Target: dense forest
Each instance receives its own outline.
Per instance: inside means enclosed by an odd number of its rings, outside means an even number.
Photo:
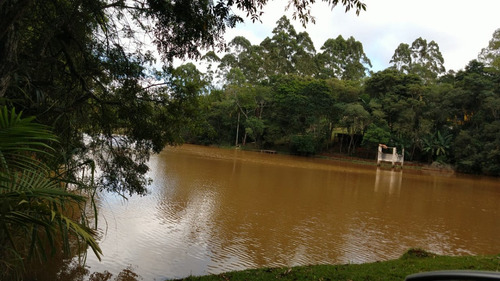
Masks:
[[[370,71],[371,64],[363,49],[362,43],[351,37],[346,39],[341,36],[327,40],[317,53],[307,32],[297,33],[287,18],[282,16],[271,34],[258,45],[252,45],[245,37],[235,37],[228,45],[227,52],[221,57],[210,51],[203,58],[207,72],[201,73],[192,63],[178,67],[174,73],[183,73],[182,87],[198,93],[197,112],[183,134],[185,141],[198,144],[235,145],[265,149],[275,149],[301,155],[311,155],[321,153],[341,153],[362,157],[374,157],[378,143],[405,149],[405,159],[411,161],[452,165],[461,172],[500,176],[500,55],[500,29],[495,32],[488,46],[478,52],[478,58],[470,61],[461,71],[445,71],[443,57],[436,42],[417,37],[411,44],[401,43],[395,50],[388,69],[374,73]]]

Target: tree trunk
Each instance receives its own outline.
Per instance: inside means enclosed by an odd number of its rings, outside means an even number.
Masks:
[[[17,66],[17,55],[18,37],[16,33],[16,22],[20,19],[32,0],[23,0],[19,1],[0,1],[0,97],[4,96],[10,84],[12,77],[12,73]]]
[[[348,147],[348,153],[349,155],[352,154],[352,150],[351,149],[353,148],[351,148],[353,145],[353,140],[354,136],[352,133],[350,136],[350,139]]]
[[[4,36],[0,38],[0,97],[4,96],[10,84],[13,70],[16,63],[16,57],[17,41],[15,37],[15,33],[13,24],[8,29]]]
[[[340,140],[340,148],[339,153],[342,153],[343,139],[343,138],[344,137],[342,133]]]
[[[237,126],[236,131],[236,135],[235,146],[238,146],[239,131],[240,117],[240,112],[238,112]]]

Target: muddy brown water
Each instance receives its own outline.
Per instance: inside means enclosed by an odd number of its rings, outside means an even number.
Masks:
[[[113,194],[102,194],[99,199],[100,217],[99,226],[100,242],[104,255],[101,263],[89,252],[87,263],[89,271],[108,271],[116,275],[125,268],[131,269],[145,280],[159,280],[261,267],[290,266],[312,264],[335,264],[371,262],[397,258],[410,248],[419,247],[440,254],[455,255],[500,254],[500,183],[499,179],[411,170],[395,170],[345,162],[187,145],[181,147],[167,148],[151,160],[151,177],[155,180],[149,188],[150,194],[143,197],[134,196],[126,201]]]

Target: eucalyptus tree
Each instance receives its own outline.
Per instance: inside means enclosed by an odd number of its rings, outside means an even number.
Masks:
[[[219,70],[219,76],[222,77],[226,76],[233,68],[239,68],[249,83],[257,83],[262,81],[264,77],[263,65],[264,59],[263,59],[261,47],[257,45],[252,45],[249,40],[242,36],[237,36],[229,42],[227,50],[228,52],[225,56],[220,59]]]
[[[393,65],[391,67],[401,72],[405,73],[409,73],[412,69],[413,64],[412,59],[412,52],[409,45],[405,43],[401,43],[396,49],[390,61]]]
[[[209,51],[202,56],[199,62],[201,66],[205,68],[206,70],[204,74],[203,73],[204,79],[211,87],[215,87],[218,81],[214,79],[217,77],[218,73],[218,69],[220,64],[221,58],[213,51]]]
[[[297,49],[297,45],[296,38],[297,34],[295,29],[286,16],[283,16],[277,21],[276,26],[272,31],[273,35],[272,38],[266,37],[260,44],[263,49],[263,54],[265,57],[265,68],[268,76],[282,74],[291,74],[295,73],[295,67],[293,63],[293,57]]]
[[[444,64],[444,60],[439,48],[438,44],[434,41],[427,42],[427,40],[420,37],[413,41],[411,46],[405,43],[401,43],[396,49],[394,54],[390,61],[393,65],[391,67],[406,74],[410,73],[417,74],[426,81],[433,80],[445,72]]]
[[[271,38],[267,37],[261,42],[262,52],[264,59],[264,69],[268,77],[275,75],[286,75],[291,74],[303,76],[313,75],[317,72],[314,63],[314,57],[316,53],[313,43],[309,36],[306,32],[297,33],[295,29],[287,17],[283,15],[277,22],[277,26],[272,30],[273,35]]]
[[[318,66],[314,58],[316,55],[316,51],[313,43],[308,33],[304,31],[297,34],[296,40],[297,44],[297,50],[293,59],[296,70],[296,74],[302,76],[313,76],[317,75],[318,71]]]
[[[485,65],[490,66],[500,71],[500,28],[494,31],[492,38],[489,42],[488,46],[482,49],[478,57],[479,61],[483,62]]]
[[[320,77],[327,78],[335,77],[336,78],[346,80],[358,80],[366,76],[366,72],[370,69],[367,68],[371,66],[371,62],[364,52],[363,47],[361,42],[357,41],[351,36],[346,40],[340,35],[335,39],[328,39],[321,48],[322,52],[317,55],[317,59],[319,67],[319,73]]]

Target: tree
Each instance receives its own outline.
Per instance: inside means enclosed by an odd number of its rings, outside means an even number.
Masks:
[[[346,105],[341,123],[345,127],[347,128],[348,133],[350,137],[348,148],[348,154],[353,153],[355,148],[354,137],[357,134],[363,133],[369,122],[370,114],[365,110],[361,104],[357,103],[351,103]]]
[[[261,137],[265,129],[265,125],[263,120],[258,118],[259,117],[251,116],[245,120],[245,134],[246,134],[255,140],[258,145],[259,147],[261,143]]]
[[[266,73],[268,78],[273,75],[277,75],[290,74],[302,76],[311,76],[317,73],[317,68],[314,62],[316,51],[313,43],[307,32],[297,33],[287,17],[283,16],[277,21],[277,25],[273,30],[273,36],[270,38],[268,37],[262,41],[260,45],[263,58],[264,67],[263,68]]]
[[[237,132],[239,129],[240,123],[239,121],[243,116],[244,120],[245,128],[242,144],[245,145],[248,133],[255,136],[259,135],[262,129],[258,129],[253,126],[255,125],[262,128],[263,124],[252,119],[255,117],[255,113],[258,106],[256,99],[256,92],[254,87],[248,84],[228,84],[225,89],[226,94],[235,106],[237,109],[238,114],[237,117],[238,121],[237,126]],[[248,128],[250,130],[245,130]],[[237,138],[239,137],[237,133]]]
[[[219,67],[221,77],[227,76],[230,71],[236,68],[240,70],[245,77],[246,82],[257,83],[263,80],[265,75],[263,68],[264,59],[262,55],[262,47],[253,45],[243,36],[237,36],[229,42],[228,53],[221,59]]]
[[[390,140],[390,133],[387,126],[387,128],[381,128],[374,124],[370,124],[367,128],[367,129],[363,137],[363,141],[362,143],[370,148],[375,148],[380,144],[388,144]]]
[[[304,1],[294,0],[289,2],[288,7],[290,7],[292,3],[296,9],[293,14],[293,19],[299,18],[304,25],[310,21],[314,23],[315,21],[314,17],[311,15],[309,5],[310,3],[314,3],[314,1]],[[355,8],[357,16],[362,10],[366,10],[366,5],[358,0],[341,0],[342,4],[345,8],[345,12],[347,12],[351,9]],[[339,0],[323,0],[331,4],[334,8],[339,2]]]
[[[306,156],[312,155],[316,153],[316,140],[315,140],[313,135],[309,134],[304,134],[306,135],[297,135],[291,136],[290,141],[290,151],[295,154]]]
[[[410,154],[410,158],[413,158],[413,154],[419,146],[421,137],[430,133],[430,126],[424,115],[427,109],[426,102],[426,97],[427,89],[420,77],[415,74],[407,74],[391,69],[388,69],[374,74],[366,81],[365,88],[366,93],[371,99],[369,103],[372,110],[372,115],[378,126],[383,126],[387,125],[390,129],[392,145],[399,145],[404,147]]]
[[[393,56],[390,62],[393,64],[393,68],[404,73],[410,73],[417,74],[426,81],[432,80],[437,78],[437,76],[445,72],[444,64],[444,60],[438,45],[434,40],[428,43],[426,39],[419,37],[409,46],[408,44],[402,43],[397,47]]]
[[[318,70],[317,66],[314,59],[316,52],[314,45],[311,38],[307,32],[302,32],[297,35],[296,39],[298,48],[296,53],[294,57],[294,62],[296,69],[298,75],[305,76],[313,76],[317,74]]]
[[[478,60],[488,66],[490,66],[498,70],[500,70],[500,28],[494,31],[492,38],[489,42],[488,46],[482,49],[478,57]]]
[[[263,49],[265,68],[267,72],[267,76],[282,74],[295,74],[296,70],[294,62],[294,57],[297,51],[298,47],[296,38],[297,34],[293,26],[285,15],[277,21],[276,26],[272,31],[273,35],[271,38],[267,37],[260,44]]]
[[[459,132],[453,142],[452,148],[454,159],[458,170],[466,172],[479,173],[500,176],[500,123],[497,112],[496,105],[498,105],[500,93],[498,86],[498,81],[500,81],[500,73],[493,71],[480,62],[473,60],[466,66],[464,71],[460,71],[455,75],[454,91],[450,92],[449,98],[453,107],[455,116],[453,126]]]
[[[404,73],[410,73],[410,72],[412,68],[412,53],[409,45],[405,43],[401,43],[396,49],[390,61],[393,65],[392,67],[397,70]]]
[[[235,104],[233,95],[229,95],[226,90],[218,89],[210,91],[209,95],[199,96],[201,106],[200,108],[201,112],[200,119],[201,122],[197,122],[199,130],[195,131],[195,135],[189,138],[197,143],[208,144],[234,144],[235,140],[235,128],[240,126],[237,121],[237,116],[239,110]],[[240,142],[239,137],[237,142]]]
[[[322,52],[317,55],[318,63],[320,67],[320,77],[327,78],[335,77],[339,79],[350,80],[358,80],[366,76],[367,66],[371,67],[371,63],[363,50],[362,42],[357,41],[351,36],[346,40],[340,35],[335,39],[328,39],[321,48]]]

